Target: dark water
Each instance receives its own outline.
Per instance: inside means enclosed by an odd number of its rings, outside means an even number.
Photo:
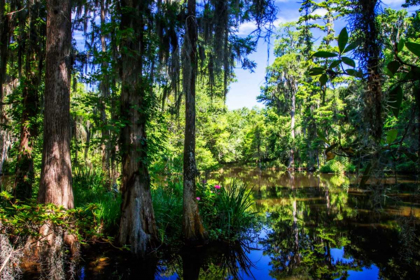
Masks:
[[[261,222],[259,230],[240,244],[213,244],[178,254],[174,253],[168,258],[145,264],[134,261],[128,257],[116,257],[104,254],[102,258],[89,259],[80,273],[80,279],[198,279],[308,279],[420,279],[420,191],[418,182],[415,178],[400,176],[382,180],[378,186],[368,185],[362,189],[358,189],[356,176],[322,175],[268,171],[239,168],[230,168],[212,174],[208,179],[209,184],[220,184],[225,188],[234,180],[253,188],[255,207]]]

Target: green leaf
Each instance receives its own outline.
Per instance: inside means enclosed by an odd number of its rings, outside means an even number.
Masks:
[[[342,61],[346,64],[354,68],[356,65],[354,60],[347,57],[342,57]]]
[[[359,43],[358,42],[354,42],[350,44],[349,44],[342,53],[343,53],[343,54],[351,51],[355,49],[359,46]]]
[[[405,40],[404,39],[400,39],[399,44],[398,42],[397,48],[398,52],[401,52],[404,48],[405,44]]]
[[[325,73],[325,69],[320,67],[313,67],[315,68],[311,68],[309,71],[309,75],[311,76],[315,76],[320,75],[324,73]]]
[[[398,130],[396,129],[392,129],[387,132],[387,138],[386,140],[389,145],[395,141],[398,135]]]
[[[367,184],[366,183],[370,177],[372,169],[373,169],[372,166],[373,168],[372,162],[368,164],[364,172],[360,183],[360,187],[363,187]]]
[[[313,57],[325,58],[329,58],[336,57],[338,56],[338,54],[325,51],[319,51],[315,53],[314,52]]]
[[[408,49],[414,54],[419,57],[420,57],[420,44],[411,42],[406,42],[406,44],[405,44]]]
[[[359,71],[352,69],[347,69],[346,72],[347,74],[355,77],[360,78],[362,77],[362,73]]]
[[[418,156],[415,154],[411,153],[407,151],[404,151],[404,153],[411,161],[416,162],[418,161]]]
[[[394,75],[398,70],[400,66],[400,63],[398,61],[394,60],[395,61],[390,61],[392,62],[388,63],[387,67],[391,72]]]
[[[338,143],[334,143],[336,144],[333,144],[327,148],[325,152],[327,153],[331,151],[338,146]]]
[[[395,75],[387,68],[384,68],[384,72],[387,76],[392,77]]]
[[[393,113],[396,118],[398,118],[399,112],[401,105],[403,96],[403,92],[401,87],[402,86],[398,85],[391,90],[389,94],[389,105],[391,106]]]
[[[325,134],[320,130],[318,128],[317,133],[318,137],[323,141],[328,144],[329,143],[327,139],[326,138]]]
[[[323,74],[319,79],[319,81],[321,85],[321,87],[325,85],[328,81],[328,78],[326,74]]]
[[[331,69],[332,69],[340,65],[341,61],[342,60],[336,60],[332,61],[329,67]]]
[[[339,35],[338,40],[338,44],[340,52],[341,54],[344,50],[346,45],[347,45],[349,37],[348,38],[348,33],[346,28],[343,28]]]

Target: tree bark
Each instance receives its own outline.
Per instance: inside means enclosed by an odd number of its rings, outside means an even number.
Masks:
[[[183,54],[184,55],[183,76],[183,86],[186,100],[185,103],[185,132],[184,147],[183,170],[184,183],[183,184],[183,231],[184,237],[187,242],[203,242],[206,238],[206,234],[199,214],[198,203],[196,197],[196,179],[197,173],[195,157],[196,140],[195,137],[195,127],[196,111],[195,107],[196,87],[196,81],[197,63],[196,59],[197,37],[196,6],[196,0],[188,0],[188,12],[186,22],[186,29]]]
[[[145,58],[145,42],[144,33],[146,22],[146,15],[148,11],[148,2],[140,0],[121,0],[122,15],[121,24],[121,30],[133,29],[133,34],[124,38],[121,43],[122,80],[121,101],[121,118],[127,123],[121,132],[122,176],[122,196],[121,217],[119,233],[119,243],[131,245],[131,251],[139,257],[143,257],[155,247],[157,240],[157,233],[150,188],[150,178],[147,163],[147,148],[146,125],[148,117],[146,99],[147,92],[146,85],[148,81],[143,76],[143,65]]]
[[[8,18],[5,14],[5,0],[0,0],[0,126],[4,124],[6,119],[3,110],[3,85],[6,73],[6,66],[8,53],[8,49],[10,38],[9,33]],[[3,164],[7,157],[8,146],[7,142],[9,137],[8,132],[1,127],[0,128],[0,146],[1,150],[0,159],[0,175],[2,174],[3,168]]]
[[[36,43],[33,35],[36,33],[34,20],[37,16],[37,10],[39,7],[35,6],[34,0],[28,0],[29,15],[27,24],[29,28],[27,35],[27,42],[25,45],[25,76],[23,90],[23,109],[21,119],[21,126],[19,150],[14,188],[14,196],[16,199],[23,200],[31,198],[32,194],[32,185],[34,181],[34,164],[32,156],[33,142],[37,135],[37,131],[36,126],[33,122],[38,112],[38,95],[37,91],[39,84],[39,75],[36,71],[41,72],[43,61],[43,54],[41,49],[35,49]],[[34,69],[30,65],[36,63],[39,56],[39,69]]]
[[[381,60],[382,45],[379,39],[380,35],[380,31],[377,25],[376,16],[376,11],[378,3],[378,0],[357,0],[356,21],[356,25],[362,34],[363,43],[361,50],[362,60],[365,65],[367,73],[367,89],[365,95],[365,114],[370,124],[370,134],[377,146],[381,140],[383,127],[382,114],[382,89],[381,66],[380,60]]]
[[[72,180],[70,150],[70,76],[71,30],[71,0],[47,0],[47,25],[46,58],[45,100],[44,119],[44,136],[42,162],[41,178],[38,199],[38,203],[51,203],[69,209],[74,208],[74,201],[72,187]]]
[[[109,78],[107,72],[108,64],[105,59],[106,53],[106,40],[104,32],[105,24],[105,0],[101,0],[100,4],[101,10],[101,41],[102,57],[103,61],[101,66],[102,70],[101,92],[101,102],[100,107],[102,126],[102,141],[101,145],[102,153],[102,169],[110,178],[110,149],[111,151],[110,142],[110,132],[107,127],[107,122],[108,124],[106,113],[106,102],[110,96],[109,91]]]
[[[291,91],[292,97],[292,101],[290,114],[291,118],[291,133],[292,143],[292,147],[290,151],[290,155],[289,168],[294,170],[294,163],[295,159],[294,152],[294,148],[295,142],[294,144],[295,138],[295,121],[296,101],[296,90],[295,90],[297,86],[295,85],[294,81],[291,81],[290,84]]]

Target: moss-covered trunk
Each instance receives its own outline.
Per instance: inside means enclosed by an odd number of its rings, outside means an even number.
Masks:
[[[145,59],[145,46],[146,42],[144,36],[148,5],[147,1],[137,0],[122,0],[121,5],[122,14],[121,25],[121,30],[133,30],[132,34],[125,37],[121,42],[122,74],[121,107],[121,119],[126,123],[121,132],[122,174],[122,199],[121,218],[119,232],[119,243],[131,245],[131,251],[138,256],[143,257],[156,246],[157,232],[150,189],[150,178],[147,163],[147,147],[146,124],[148,118],[146,97],[147,91],[146,87],[148,82],[143,73],[143,66]]]
[[[34,122],[38,112],[38,88],[40,84],[40,80],[44,61],[44,49],[36,43],[36,37],[40,37],[44,35],[44,30],[37,30],[35,27],[35,19],[40,16],[40,12],[41,5],[33,0],[27,2],[29,13],[27,21],[28,30],[26,34],[25,55],[25,79],[22,81],[23,85],[22,98],[23,96],[23,109],[21,117],[21,127],[19,145],[19,152],[17,162],[16,175],[14,187],[14,197],[20,200],[31,198],[32,194],[32,185],[34,181],[34,164],[32,156],[33,143],[38,135],[37,125]]]

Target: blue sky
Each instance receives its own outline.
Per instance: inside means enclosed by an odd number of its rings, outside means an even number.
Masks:
[[[265,42],[261,41],[258,45],[256,52],[252,54],[249,58],[257,63],[257,67],[254,73],[238,68],[235,71],[237,82],[231,85],[229,91],[227,98],[227,105],[230,110],[245,107],[251,108],[255,106],[259,107],[263,107],[263,104],[257,102],[256,98],[260,93],[260,87],[264,84],[265,72],[267,65],[268,54],[267,53],[267,45]],[[299,17],[299,9],[301,0],[277,0],[276,3],[279,11],[277,16],[276,27],[281,23],[292,21],[296,21]],[[389,7],[395,9],[400,9],[405,0],[382,0],[382,7],[384,8]],[[255,26],[251,23],[241,25],[240,34],[245,35],[253,31]],[[335,23],[335,30],[340,31],[346,24],[345,19]],[[275,58],[272,52],[274,46],[270,46],[270,50],[269,63],[271,64]],[[322,35],[314,33],[315,39],[322,38]],[[413,7],[408,12],[416,10]],[[317,13],[323,13],[323,11],[318,11]],[[271,44],[275,43],[273,38]]]

